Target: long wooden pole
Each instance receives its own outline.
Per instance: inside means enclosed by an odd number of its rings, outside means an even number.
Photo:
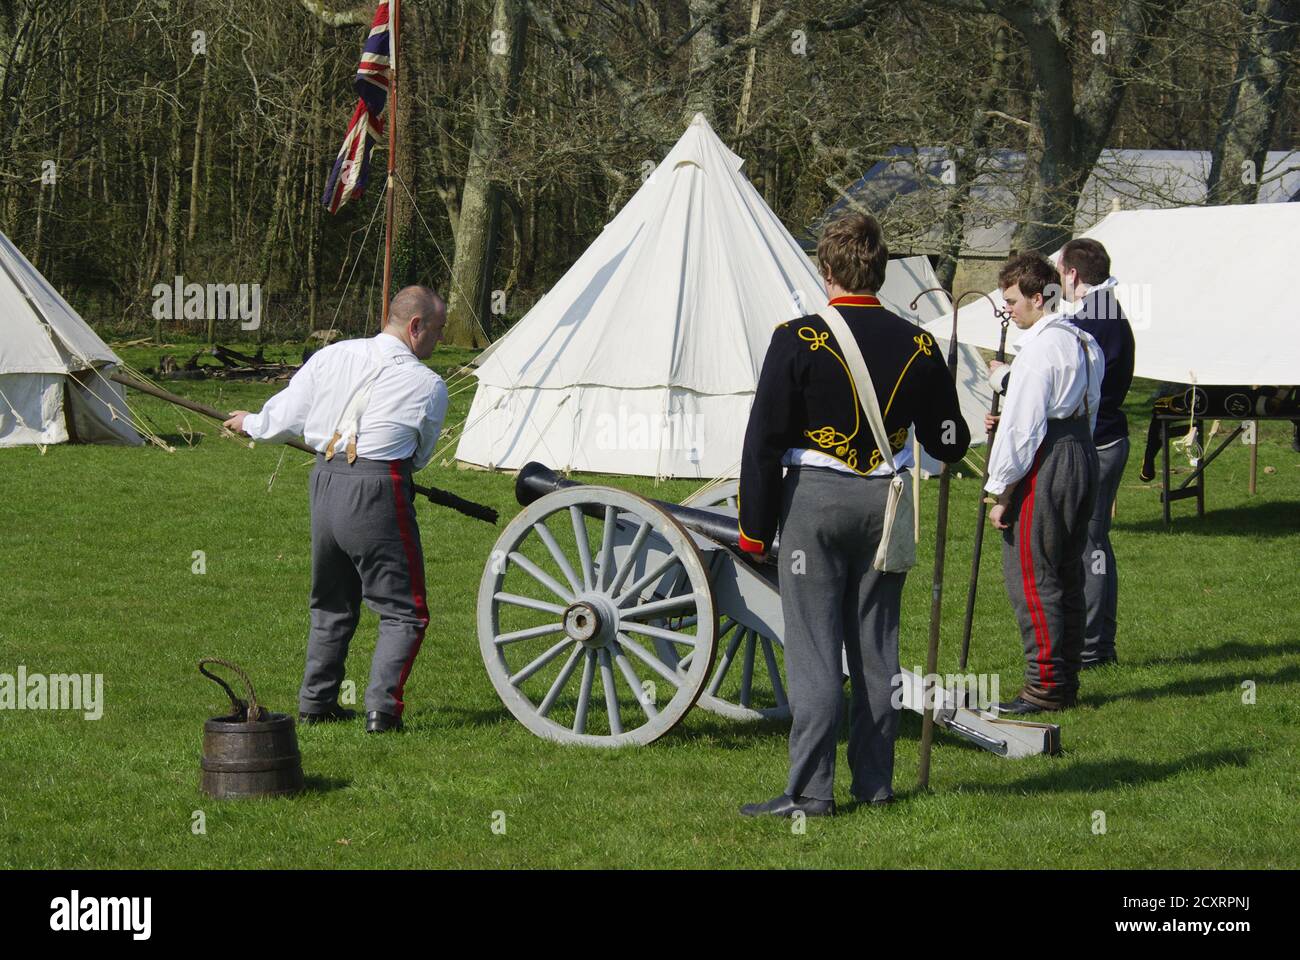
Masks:
[[[391,280],[392,276],[392,256],[393,238],[398,105],[398,67],[400,0],[390,0],[390,42],[389,93],[387,109],[388,143],[387,172],[385,200],[385,213],[386,219],[381,328],[387,326],[389,313]]]
[[[945,462],[941,469],[936,522],[936,538],[926,670],[922,682],[922,709],[923,713],[919,768],[919,790],[928,789],[936,707],[938,703],[938,696],[934,688],[934,678],[937,671],[941,623],[943,586],[952,467]],[[956,380],[958,343],[956,334],[959,299],[953,303],[953,327],[947,361],[950,375]],[[919,470],[919,462],[914,468]]]
[[[119,372],[108,375],[111,380],[140,392],[223,423],[231,415],[208,405],[182,397],[149,383]],[[413,491],[426,497],[435,504],[448,507],[473,518],[496,524],[499,515],[495,509],[467,500],[435,487],[427,487],[413,483]],[[285,445],[315,456],[319,452],[299,440],[288,440]]]
[[[973,628],[973,621],[982,555],[982,550],[987,514],[983,484],[978,489],[978,506],[971,573],[968,588],[959,661],[959,672],[964,672],[967,665]],[[1009,319],[1003,318],[999,344],[996,359],[1005,363],[1006,353],[1006,343]],[[998,416],[1001,398],[995,390],[989,411],[994,417]],[[996,424],[988,430],[986,450],[991,453],[996,431]]]

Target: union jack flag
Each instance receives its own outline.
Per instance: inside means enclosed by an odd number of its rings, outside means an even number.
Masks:
[[[371,150],[376,142],[383,137],[385,120],[383,114],[388,94],[391,62],[390,51],[389,1],[380,0],[353,84],[360,98],[327,184],[322,202],[330,213],[336,213],[352,196],[361,197],[367,184]]]

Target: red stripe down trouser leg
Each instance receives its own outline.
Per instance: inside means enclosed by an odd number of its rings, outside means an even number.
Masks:
[[[395,515],[405,557],[411,602],[415,613],[420,622],[417,633],[402,664],[396,686],[392,692],[397,716],[404,710],[404,689],[416,656],[421,648],[429,617],[425,588],[425,581],[422,550],[415,522],[414,510],[407,494],[406,480],[398,463],[394,461],[391,465],[391,478],[393,487]]]
[[[1071,704],[1077,695],[1079,666],[1086,616],[1083,558],[1092,499],[1096,496],[1096,455],[1084,421],[1050,421],[1048,435],[1040,447],[1031,470],[1018,484],[1009,513],[1010,528],[1004,532],[1003,569],[1008,592],[1022,636],[1026,666],[1022,697],[1048,707]]]
[[[351,465],[341,456],[327,462],[321,457],[312,474],[312,619],[299,709],[321,712],[334,704],[344,677],[344,661],[363,603],[379,616],[379,628],[365,696],[365,709],[400,716],[404,708],[404,688],[429,623],[422,552],[412,502],[408,463],[358,459]]]

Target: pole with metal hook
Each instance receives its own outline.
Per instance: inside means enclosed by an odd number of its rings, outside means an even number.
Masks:
[[[936,538],[926,670],[922,683],[922,730],[919,769],[919,789],[928,789],[936,706],[939,701],[934,689],[934,679],[937,669],[941,629],[942,601],[951,477],[951,466],[945,463],[940,474],[939,498],[936,517]],[[982,291],[967,291],[954,299],[942,288],[932,288],[917,295],[910,307],[914,309],[921,296],[931,292],[941,291],[948,295],[953,308],[953,324],[947,360],[950,375],[956,380],[958,341],[957,334],[960,302],[972,294],[985,295]]]
[[[981,483],[978,493],[978,506],[971,573],[968,587],[959,660],[959,672],[965,672],[973,629],[973,621],[982,555],[982,546],[987,517],[984,491]],[[1001,334],[996,359],[1005,363],[1009,315],[994,303],[995,315],[1001,317]],[[994,418],[999,414],[1000,398],[995,390],[992,397],[990,412]],[[991,453],[996,431],[996,421],[987,432],[987,450]]]

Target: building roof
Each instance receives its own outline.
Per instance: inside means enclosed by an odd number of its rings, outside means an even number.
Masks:
[[[946,147],[894,147],[847,190],[800,239],[806,250],[814,247],[822,225],[856,206],[878,217],[885,226],[892,253],[938,253],[942,219],[952,186],[944,182],[944,173],[952,168]],[[1210,151],[1104,149],[1080,196],[1074,231],[1076,235],[1085,232],[1114,210],[1156,209],[1204,205],[1211,160]],[[980,160],[966,215],[962,256],[1006,256],[1027,196],[1026,154],[1009,150],[993,150]],[[1300,151],[1270,151],[1260,178],[1259,203],[1290,202],[1300,198]]]

